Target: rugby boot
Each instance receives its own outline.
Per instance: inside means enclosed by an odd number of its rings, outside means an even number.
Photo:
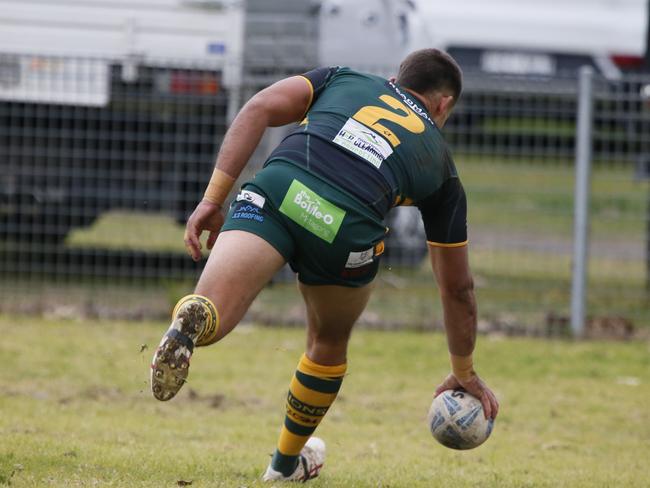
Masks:
[[[208,300],[194,295],[192,299],[185,299],[181,300],[174,311],[172,324],[164,335],[153,357],[151,368],[151,387],[154,397],[161,401],[167,401],[175,396],[187,380],[190,361],[195,346],[213,338],[218,328],[219,319],[213,304]]]
[[[284,476],[281,472],[274,470],[270,464],[262,477],[263,481],[270,481],[305,482],[318,476],[323,466],[325,457],[325,444],[322,439],[315,437],[311,437],[307,441],[300,453],[297,466],[294,471],[288,476]]]

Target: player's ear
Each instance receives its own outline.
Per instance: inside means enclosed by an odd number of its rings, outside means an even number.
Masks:
[[[395,83],[396,82],[396,78],[397,77],[393,76],[389,78],[389,80],[391,83]]]
[[[451,95],[446,95],[440,92],[437,92],[429,98],[429,103],[428,107],[432,116],[438,127],[443,127],[445,124],[454,106],[455,98]]]
[[[439,100],[437,109],[436,111],[442,114],[446,114],[450,113],[453,108],[455,102],[455,98],[451,95],[442,95]]]

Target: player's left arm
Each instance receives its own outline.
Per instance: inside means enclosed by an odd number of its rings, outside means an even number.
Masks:
[[[220,149],[216,164],[217,168],[232,177],[236,179],[239,175],[259,143],[267,127],[276,127],[299,121],[307,109],[312,97],[312,88],[303,76],[294,76],[277,82],[254,95],[244,106],[235,118],[226,134]]]
[[[276,127],[299,121],[303,118],[313,103],[327,87],[329,82],[337,71],[339,67],[320,67],[297,76],[290,77],[277,82],[254,95],[244,106],[235,118],[226,134],[218,155],[216,165],[217,169],[236,179],[239,175],[257,146],[267,127]]]
[[[307,110],[313,98],[313,88],[303,76],[294,76],[279,81],[257,93],[247,102],[234,119],[223,140],[212,176],[203,200],[199,203],[187,222],[184,239],[187,251],[194,260],[198,261],[201,256],[200,234],[204,231],[210,231],[207,243],[208,250],[213,247],[224,220],[222,207],[235,181],[239,176],[258,145],[267,127],[276,127],[299,121]]]

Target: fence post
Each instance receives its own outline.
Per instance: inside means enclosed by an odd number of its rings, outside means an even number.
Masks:
[[[585,66],[580,69],[578,89],[578,106],[576,136],[575,179],[574,233],[571,303],[571,327],[574,338],[584,337],[585,327],[585,310],[588,255],[589,211],[591,156],[592,140],[593,106],[593,82],[594,72],[590,66]]]

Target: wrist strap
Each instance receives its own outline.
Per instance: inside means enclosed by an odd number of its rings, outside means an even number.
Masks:
[[[222,206],[231,190],[236,179],[221,170],[215,167],[209,183],[204,195],[204,199],[216,205]]]
[[[450,354],[450,359],[452,368],[452,372],[456,378],[460,381],[466,381],[476,374],[475,373],[473,367],[473,358],[471,354],[467,356],[461,356]]]

